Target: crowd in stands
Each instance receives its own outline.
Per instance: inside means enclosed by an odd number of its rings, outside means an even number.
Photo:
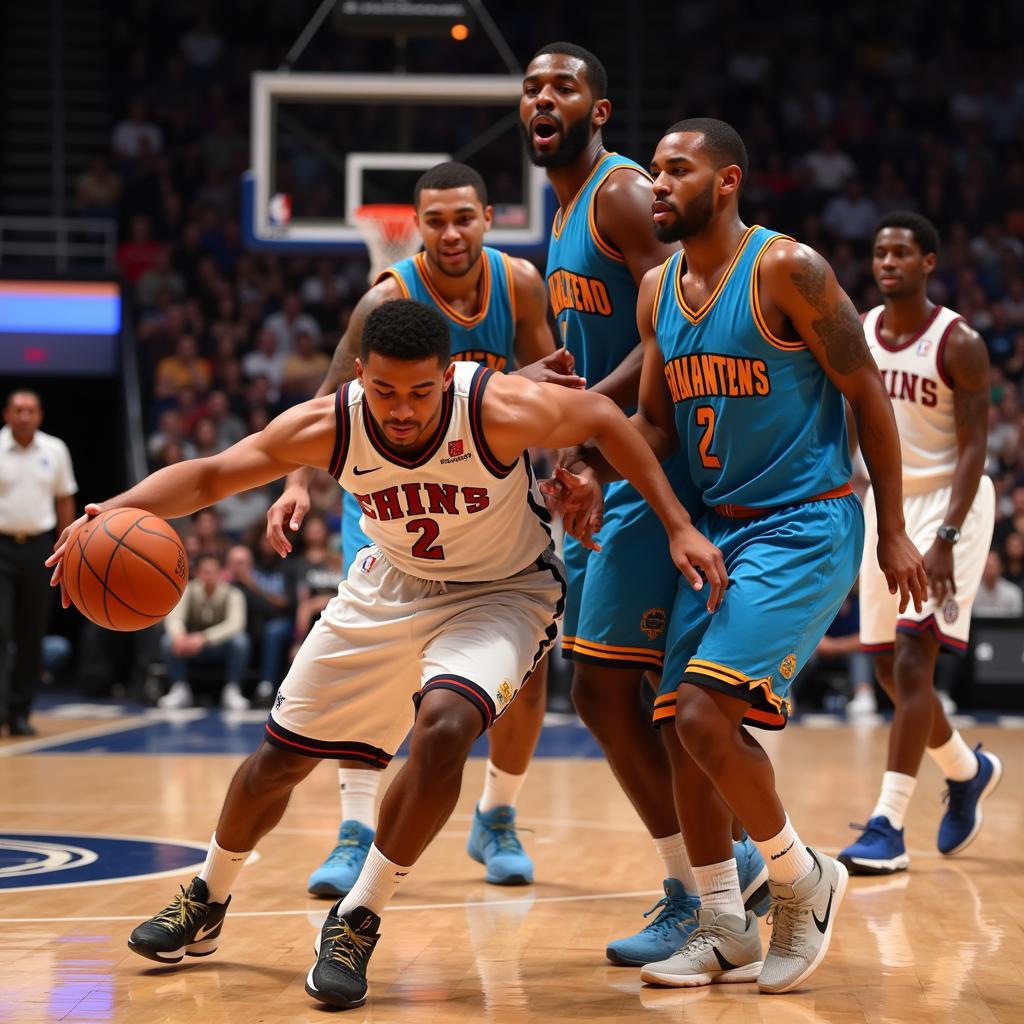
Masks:
[[[1019,609],[1024,576],[1024,69],[1018,33],[1003,31],[980,8],[937,19],[923,0],[909,0],[880,26],[858,22],[857,11],[763,8],[698,0],[666,13],[665,27],[677,31],[681,60],[676,94],[665,96],[664,123],[698,114],[721,116],[733,122],[749,144],[751,169],[745,192],[745,219],[790,232],[825,253],[860,310],[880,302],[869,265],[873,227],[879,215],[898,209],[916,209],[936,223],[943,240],[931,298],[959,310],[988,343],[993,366],[988,470],[996,483],[998,519],[982,608]],[[120,227],[119,268],[132,299],[148,417],[147,453],[153,468],[221,450],[315,390],[366,281],[365,259],[252,254],[241,245],[239,181],[248,164],[249,73],[278,63],[285,43],[275,48],[262,20],[259,32],[206,15],[163,35],[147,30],[147,4],[126,4],[114,32],[122,104],[110,143],[77,182],[81,213],[116,216]],[[259,537],[273,488],[231,499],[196,518],[186,538],[193,560],[213,554],[224,577],[244,592],[258,682],[275,685],[289,647],[314,618],[340,568],[332,535],[339,528],[337,488],[323,478],[316,484],[304,569],[281,568]],[[346,39],[328,28],[311,49],[307,70],[390,70],[390,44]],[[407,60],[411,70],[441,70],[452,43],[412,43]],[[531,38],[524,15],[504,14],[503,28],[513,44]],[[555,2],[545,15],[553,25],[563,7],[569,24],[569,5]],[[611,81],[613,99],[624,83]],[[648,152],[629,153],[646,164]]]

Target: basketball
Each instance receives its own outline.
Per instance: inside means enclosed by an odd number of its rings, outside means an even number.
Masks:
[[[179,535],[166,521],[146,511],[133,508],[119,508],[102,513],[81,526],[70,538],[64,564],[64,584],[71,601],[84,616],[104,628],[121,631],[134,631],[159,623],[179,601],[188,580],[188,560]]]

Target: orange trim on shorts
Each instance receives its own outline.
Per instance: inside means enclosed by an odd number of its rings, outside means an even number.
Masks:
[[[720,664],[702,659],[692,658],[687,665],[685,672],[710,677],[731,686],[744,686],[752,692],[759,689],[763,692],[766,702],[781,713],[784,709],[788,713],[790,706],[789,702],[773,692],[771,685],[771,677],[752,678],[737,670]]]
[[[615,661],[642,661],[650,664],[655,667],[660,668],[664,658],[663,652],[639,647],[617,646],[590,641],[577,637],[571,638],[572,645],[571,650],[578,654]],[[565,637],[563,639],[563,648],[566,644]]]
[[[752,507],[730,504],[711,506],[712,512],[725,518],[741,519],[752,518],[771,513],[787,506]],[[793,503],[791,504],[798,505],[813,502],[834,499],[847,496],[853,493],[852,485],[848,482],[833,489]]]

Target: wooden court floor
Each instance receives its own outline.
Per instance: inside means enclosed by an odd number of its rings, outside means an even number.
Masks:
[[[1024,1022],[1024,835],[1020,781],[1024,776],[1024,732],[980,725],[965,732],[1004,758],[1006,778],[986,807],[986,825],[979,839],[960,858],[944,859],[933,849],[943,786],[933,766],[925,766],[908,822],[911,872],[891,878],[853,880],[828,959],[803,992],[761,997],[753,984],[675,991],[641,986],[636,970],[613,967],[603,959],[606,940],[634,931],[658,896],[659,866],[653,850],[602,760],[536,760],[519,806],[525,845],[536,861],[538,882],[525,890],[490,887],[463,851],[467,822],[481,781],[482,761],[470,761],[457,812],[384,914],[383,938],[372,960],[368,1006],[343,1015],[346,1022],[448,1022],[655,1021],[861,1024],[865,1022]],[[217,954],[161,968],[128,952],[126,938],[133,925],[162,907],[176,889],[178,877],[0,893],[0,1022],[103,1021],[156,1024],[323,1021],[326,1013],[302,991],[317,928],[328,905],[306,897],[305,878],[330,847],[338,809],[332,768],[323,764],[296,794],[280,827],[261,844],[261,858],[243,871]],[[84,755],[39,753],[0,757],[0,830],[137,835],[206,843],[238,755]],[[768,737],[787,807],[805,839],[834,853],[849,840],[848,822],[866,819],[876,793],[886,737],[881,727],[794,727]]]

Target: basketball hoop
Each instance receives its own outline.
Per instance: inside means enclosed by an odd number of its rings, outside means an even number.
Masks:
[[[359,207],[354,214],[355,221],[370,254],[370,272],[369,279],[371,284],[382,270],[411,255],[419,248],[420,240],[413,217],[415,212],[415,206],[402,204],[370,204]]]

